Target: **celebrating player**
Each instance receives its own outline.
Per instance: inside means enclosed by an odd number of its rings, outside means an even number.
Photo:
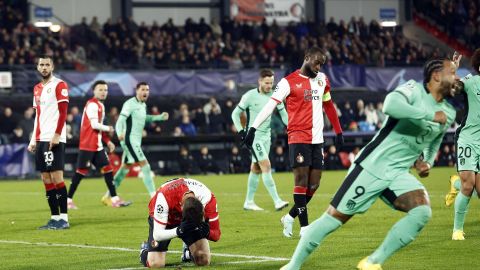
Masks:
[[[92,88],[94,97],[87,101],[83,113],[80,131],[80,137],[79,152],[77,160],[77,168],[72,180],[68,194],[68,209],[78,209],[73,201],[73,197],[78,186],[83,177],[87,174],[89,169],[92,164],[104,175],[105,182],[111,195],[111,206],[116,208],[123,206],[128,206],[131,202],[124,202],[117,196],[116,189],[113,182],[113,169],[109,162],[108,156],[103,146],[102,141],[107,144],[108,149],[110,153],[115,150],[115,146],[111,141],[107,133],[113,131],[113,126],[107,126],[102,124],[105,117],[105,108],[103,104],[107,97],[108,93],[108,85],[104,80],[94,81]]]
[[[141,170],[143,174],[143,182],[152,198],[155,193],[155,185],[151,176],[151,168],[141,148],[142,135],[145,124],[154,121],[166,121],[169,117],[168,113],[164,112],[159,115],[147,115],[146,102],[149,96],[149,85],[145,82],[139,82],[136,87],[136,96],[131,98],[124,103],[116,124],[116,133],[123,151],[122,162],[122,166],[114,176],[114,181],[116,188],[118,188],[133,164],[137,164],[141,166]],[[106,204],[110,204],[110,198],[111,194],[107,193],[101,200]]]
[[[479,88],[480,76],[469,74],[461,80],[460,85],[464,94],[467,98],[467,111],[463,119],[459,128],[457,129],[455,137],[457,153],[457,170],[460,176],[461,182],[456,182],[457,177],[450,177],[451,187],[451,191],[446,197],[446,205],[450,205],[454,202],[455,207],[454,226],[452,236],[452,240],[464,240],[464,223],[470,199],[475,190],[477,194],[480,194],[480,176],[478,173],[480,170],[480,146],[478,134],[480,131],[480,124],[477,117],[477,111],[480,106]],[[477,72],[480,72],[480,49],[476,49],[471,59],[472,68]],[[458,66],[461,59],[461,55],[455,55],[454,60]],[[454,185],[460,185],[459,193]]]
[[[46,196],[51,212],[51,218],[46,225],[39,227],[39,229],[69,229],[67,202],[67,191],[64,181],[63,176],[66,136],[66,120],[69,98],[68,87],[66,83],[52,74],[54,67],[52,56],[41,56],[38,60],[37,69],[42,78],[41,82],[34,86],[34,90],[33,107],[36,113],[32,137],[28,146],[28,150],[35,154],[36,168],[41,172],[41,176],[46,190]]]
[[[319,47],[312,47],[306,51],[302,67],[284,78],[280,81],[270,99],[256,118],[249,130],[244,140],[245,144],[251,147],[254,141],[257,129],[271,114],[276,106],[285,100],[288,117],[288,127],[287,125],[290,164],[293,169],[295,184],[293,195],[295,204],[288,213],[281,220],[284,226],[283,233],[286,237],[292,237],[294,218],[298,216],[301,228],[300,235],[308,224],[308,218],[307,205],[319,187],[323,162],[323,129],[324,125],[322,109],[323,107],[337,135],[335,140],[338,146],[344,143],[341,126],[330,93],[330,84],[326,75],[320,72],[321,65],[325,63],[326,58]]]
[[[429,60],[424,69],[424,85],[412,80],[398,87],[386,97],[383,110],[388,117],[384,125],[369,144],[364,147],[351,166],[343,183],[333,198],[326,212],[308,227],[301,238],[289,263],[281,269],[286,270],[299,269],[311,252],[318,246],[324,238],[349,220],[354,214],[366,212],[378,197],[395,209],[408,213],[392,227],[382,244],[369,256],[361,260],[356,267],[361,270],[380,270],[383,263],[394,253],[414,240],[432,216],[428,195],[424,187],[408,170],[414,163],[421,178],[428,175],[445,133],[455,119],[456,111],[444,98],[453,95],[455,86],[458,81],[455,64],[448,59]],[[423,159],[418,157],[423,155]]]
[[[288,206],[288,202],[281,200],[277,192],[275,183],[271,171],[271,164],[269,159],[269,155],[271,142],[271,126],[270,128],[271,117],[268,117],[264,123],[257,128],[256,136],[251,149],[252,155],[252,160],[250,172],[248,180],[246,200],[243,206],[245,210],[264,210],[254,203],[254,197],[258,184],[260,172],[261,173],[263,182],[274,202],[274,208],[278,211]],[[246,131],[242,127],[240,119],[241,112],[247,111],[249,122],[246,129],[253,123],[253,121],[261,110],[270,99],[272,86],[274,81],[274,74],[272,70],[268,69],[262,69],[258,81],[259,86],[245,93],[231,115],[234,124],[240,135],[243,137]],[[282,102],[277,107],[282,120],[286,126],[288,122],[288,116]]]
[[[142,245],[140,255],[140,261],[145,266],[153,268],[160,268],[165,266],[166,258],[166,253],[171,240],[176,237],[181,238],[188,248],[191,260],[198,266],[206,266],[210,264],[210,250],[208,240],[214,241],[218,241],[221,235],[219,221],[219,217],[216,199],[213,193],[202,183],[193,179],[176,178],[167,182],[160,187],[150,201],[149,206],[149,215],[148,219],[149,227],[149,232],[148,241]]]

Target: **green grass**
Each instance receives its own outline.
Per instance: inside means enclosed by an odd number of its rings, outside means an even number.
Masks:
[[[74,199],[80,209],[69,213],[72,229],[64,231],[39,231],[35,229],[47,221],[49,213],[41,181],[0,181],[0,240],[29,242],[25,243],[11,243],[0,242],[0,269],[92,269],[139,268],[137,248],[147,235],[148,226],[146,221],[148,196],[140,179],[127,179],[119,190],[123,198],[135,201],[129,208],[113,209],[101,205],[100,198],[106,188],[102,179],[89,179],[82,182]],[[284,212],[275,212],[270,198],[261,184],[256,196],[256,203],[267,210],[263,212],[245,212],[242,208],[246,186],[246,175],[193,176],[206,184],[216,195],[219,205],[222,236],[219,242],[211,244],[212,253],[290,258],[298,241],[298,227],[296,223],[293,240],[282,237],[279,219]],[[417,239],[386,262],[383,269],[479,269],[474,258],[480,244],[478,200],[472,199],[466,223],[466,241],[450,241],[453,219],[453,209],[444,207],[443,197],[448,187],[448,178],[454,169],[434,168],[429,178],[423,180],[431,197],[433,218]],[[369,254],[380,244],[388,230],[403,214],[393,211],[379,201],[364,215],[359,215],[327,238],[304,265],[304,269],[354,269],[358,261]],[[320,216],[343,179],[345,172],[324,172],[321,188],[309,205],[310,221]],[[255,259],[217,256],[213,255],[211,269],[278,269],[286,262],[282,261],[247,262]],[[292,173],[273,174],[282,198],[292,201],[291,191],[293,186]],[[126,248],[131,250],[111,250],[65,246],[40,245],[27,243],[71,244],[107,247]],[[195,268],[190,264],[180,264],[179,253],[167,254],[169,266],[176,268]],[[173,240],[169,250],[180,251],[181,244],[179,240]],[[156,177],[157,186],[168,178]]]

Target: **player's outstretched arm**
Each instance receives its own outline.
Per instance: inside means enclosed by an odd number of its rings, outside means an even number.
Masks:
[[[169,115],[168,112],[164,112],[158,115],[147,115],[146,118],[146,123],[150,123],[156,121],[167,121],[169,119]]]
[[[384,103],[383,111],[385,114],[397,119],[422,119],[430,121],[434,121],[435,113],[430,111],[425,110],[422,106],[421,108],[411,105],[410,102],[413,103],[412,101],[408,100],[406,95],[398,91],[394,91],[386,96]],[[411,100],[413,98],[413,93],[409,95]]]

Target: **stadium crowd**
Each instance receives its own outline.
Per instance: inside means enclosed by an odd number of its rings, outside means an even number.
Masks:
[[[143,137],[166,136],[179,137],[209,135],[236,134],[230,115],[237,103],[230,98],[220,103],[212,96],[203,106],[192,108],[186,103],[182,103],[176,108],[165,109],[173,116],[170,120],[160,124],[155,122],[146,126]],[[209,151],[208,147],[204,147],[197,153],[191,153],[187,147],[181,147],[178,156],[178,170],[185,174],[204,173],[248,172],[250,160],[248,154],[235,146],[228,152],[228,172],[215,162],[222,157],[214,157]],[[336,106],[342,127],[345,131],[358,132],[372,132],[378,130],[386,119],[382,111],[383,102],[368,102],[366,106],[362,99],[358,99],[355,103],[348,101]],[[0,108],[0,144],[17,143],[28,143],[33,129],[34,113],[32,108],[25,109],[22,114],[17,113],[10,107]],[[285,134],[285,128],[278,115],[274,115],[272,122],[272,135],[274,143],[271,160],[274,168],[278,171],[289,171],[286,149],[281,145],[277,145],[276,139],[278,135]],[[351,152],[339,151],[333,146],[325,149],[325,169],[330,170],[348,168],[359,149],[355,148]],[[68,140],[78,140],[82,112],[78,106],[72,106],[69,110],[66,122]],[[438,165],[447,166],[454,166],[455,148],[450,145],[445,145],[439,152],[437,160]],[[112,106],[107,108],[105,124],[114,126],[119,116],[119,108]],[[161,114],[158,106],[152,106],[149,110],[152,115]],[[332,131],[332,126],[324,115],[325,131]],[[116,136],[112,132],[109,136]]]
[[[290,23],[286,26],[281,26],[276,23],[258,22],[239,22],[228,19],[218,22],[214,19],[208,23],[203,18],[196,22],[189,18],[183,26],[174,25],[171,19],[161,25],[155,21],[151,24],[134,22],[133,18],[110,20],[101,25],[95,16],[89,21],[84,17],[80,23],[70,26],[64,26],[62,31],[54,33],[46,28],[38,28],[27,22],[22,9],[6,5],[0,0],[2,24],[0,24],[0,65],[13,65],[34,64],[35,57],[41,54],[53,55],[59,69],[72,69],[83,70],[97,68],[158,69],[175,69],[226,68],[233,69],[267,67],[297,67],[305,49],[312,46],[320,46],[327,54],[329,63],[334,65],[351,64],[386,66],[421,65],[425,60],[440,54],[438,49],[428,49],[420,44],[415,44],[404,37],[400,28],[383,28],[377,21],[365,22],[362,17],[358,18],[353,17],[347,22],[343,20],[337,21],[332,17],[326,22],[315,23],[311,21],[306,22]]]
[[[432,21],[452,39],[463,41],[464,45],[473,51],[480,43],[480,28],[479,24],[480,20],[480,0],[447,0],[443,1],[431,0],[416,0],[418,1],[413,1],[416,13],[417,12],[424,15]]]

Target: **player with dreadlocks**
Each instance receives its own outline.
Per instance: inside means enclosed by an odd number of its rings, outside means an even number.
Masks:
[[[360,261],[356,267],[361,270],[377,270],[382,269],[381,265],[392,255],[415,239],[431,217],[429,198],[424,186],[408,171],[414,163],[420,177],[427,177],[445,133],[455,118],[456,110],[444,99],[454,94],[458,79],[454,62],[447,59],[436,59],[428,62],[424,69],[424,85],[411,80],[399,86],[386,97],[383,110],[388,117],[384,125],[368,145],[363,148],[350,168],[344,181],[336,193],[325,213],[305,230],[289,263],[281,269],[286,270],[299,269],[308,257],[320,244],[325,237],[334,231],[356,214],[366,212],[379,197],[392,208],[407,213],[391,229],[381,245],[371,254]]]

